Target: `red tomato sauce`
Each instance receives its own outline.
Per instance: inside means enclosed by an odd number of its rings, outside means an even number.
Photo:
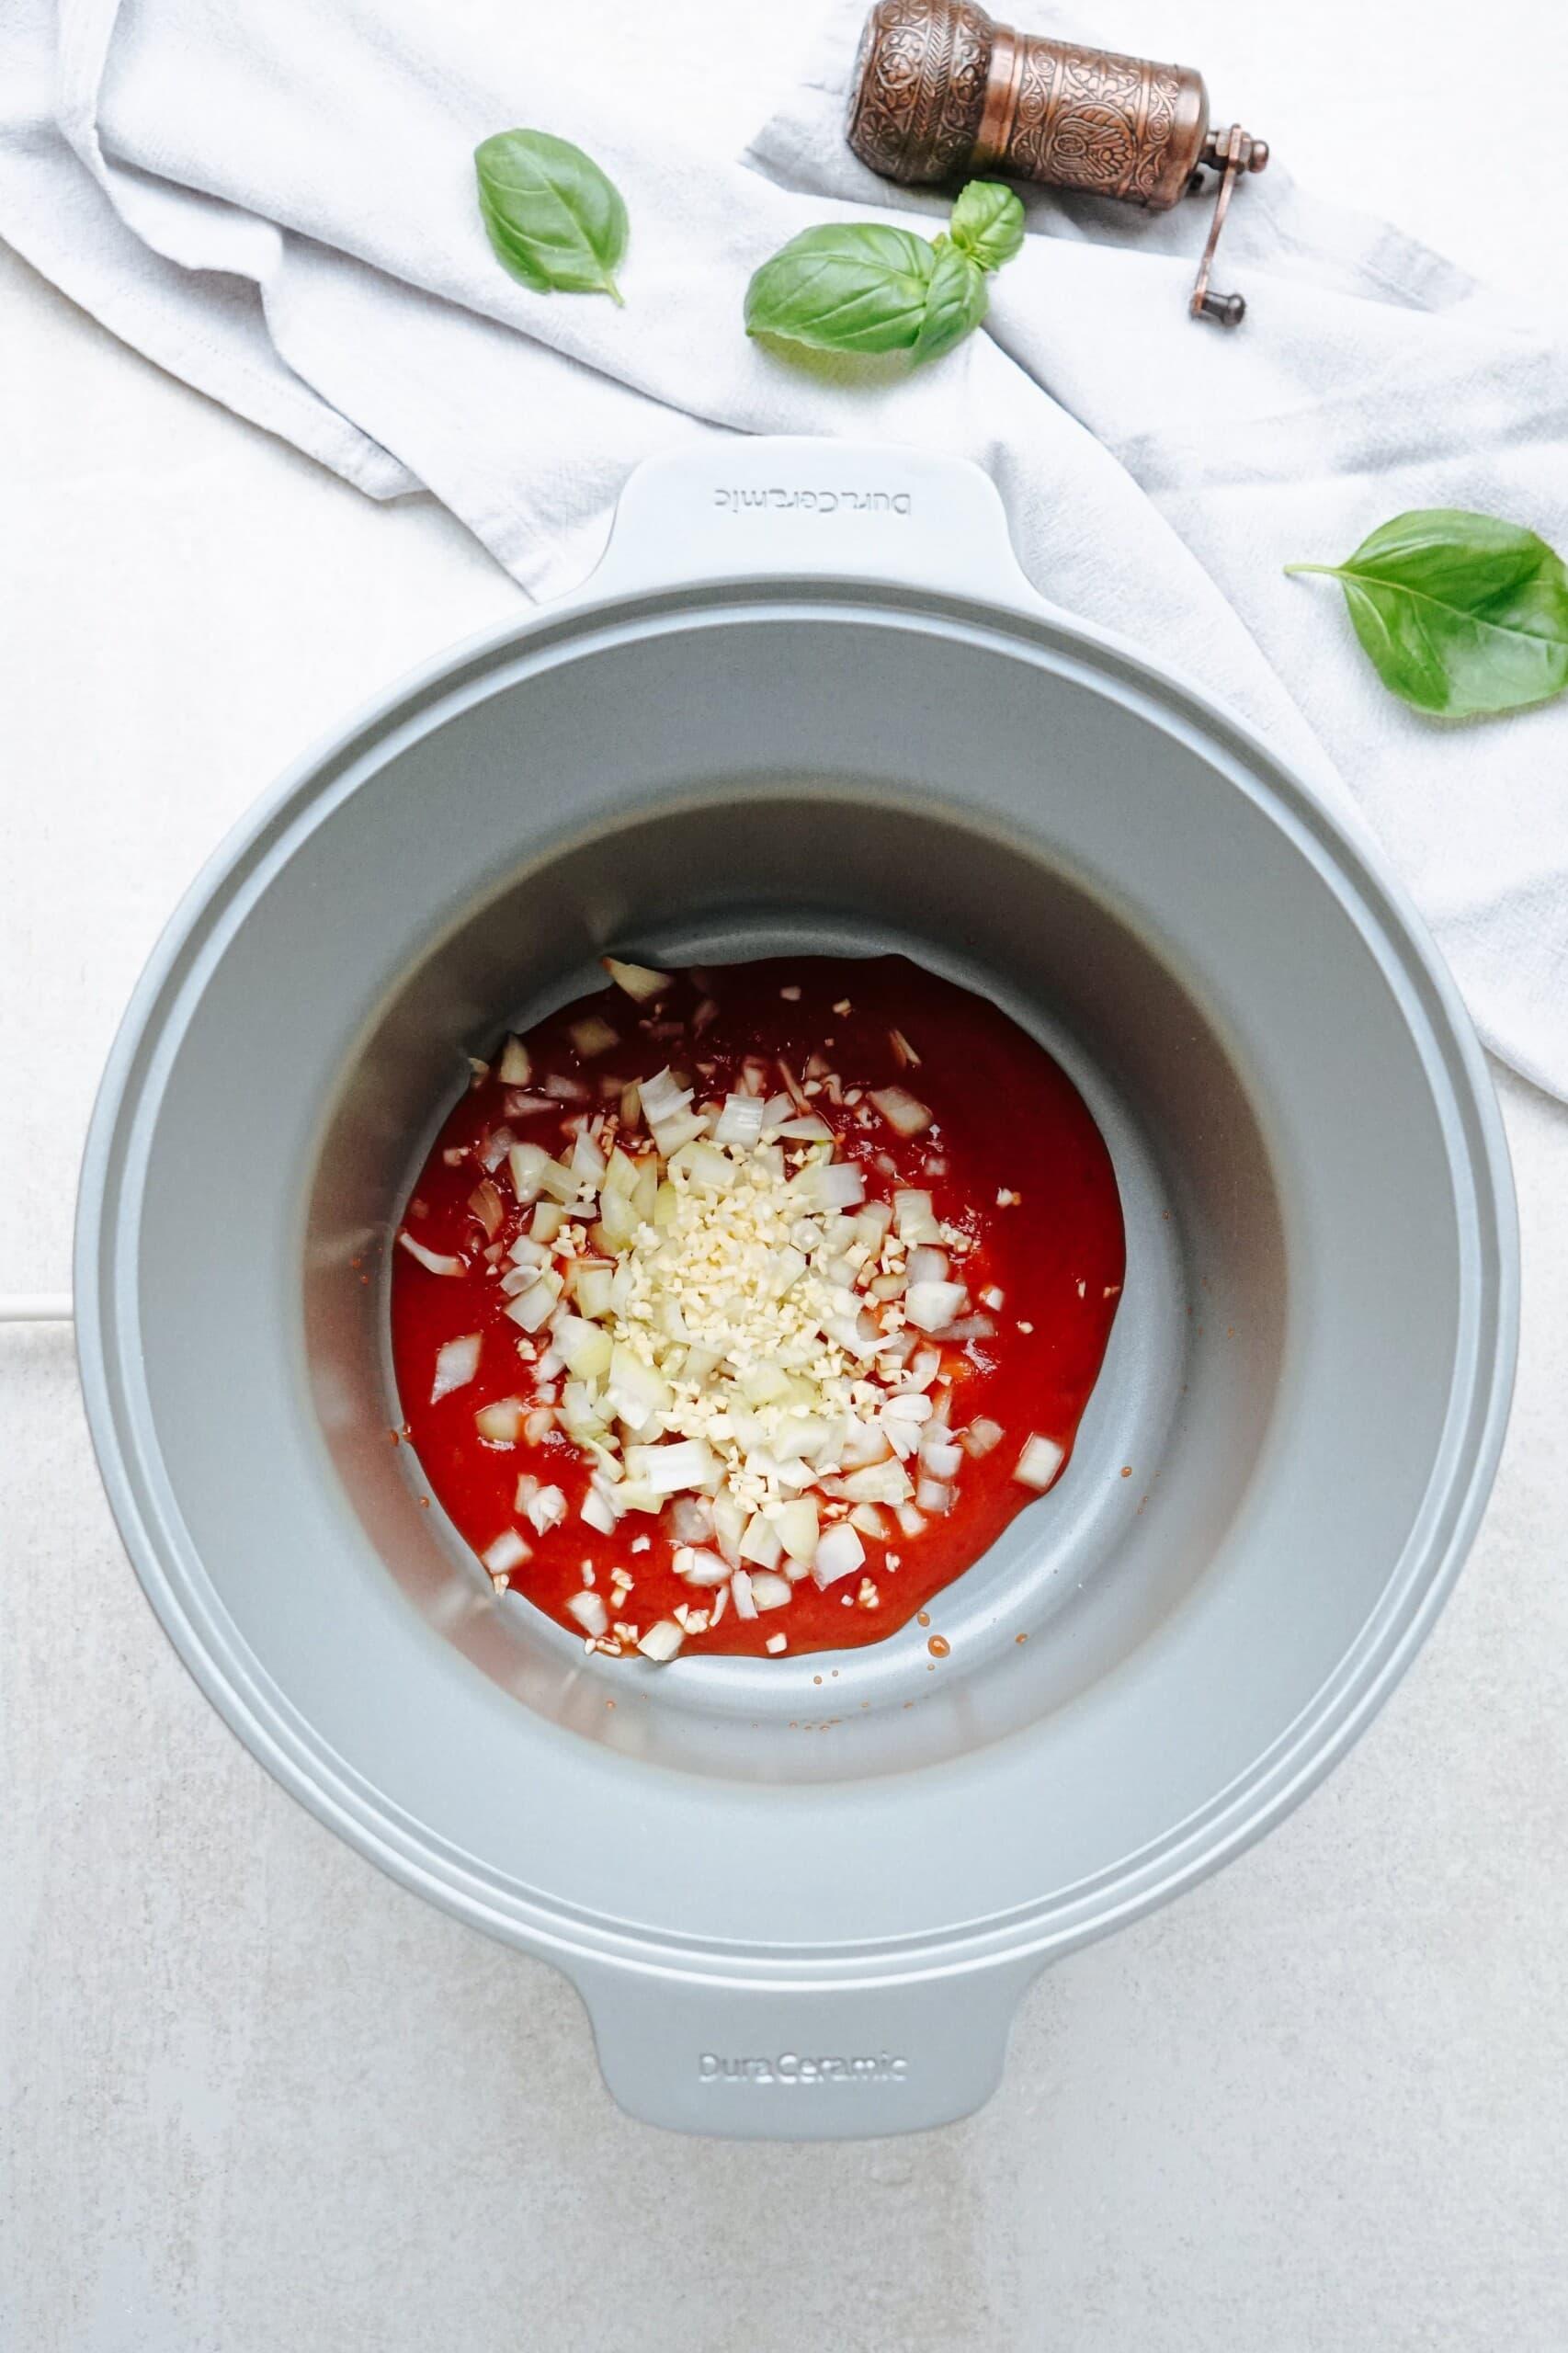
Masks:
[[[1000,1425],[1002,1439],[961,1464],[949,1509],[906,1536],[886,1512],[886,1540],[864,1534],[864,1568],[822,1588],[804,1574],[788,1604],[747,1620],[734,1611],[685,1643],[684,1652],[765,1655],[769,1636],[786,1634],[789,1655],[869,1644],[904,1625],[985,1552],[1039,1491],[1014,1476],[1021,1449],[1036,1433],[1061,1449],[1064,1466],[1103,1359],[1124,1276],[1124,1224],[1109,1153],[1080,1095],[1052,1058],[997,1007],[896,956],[862,960],[800,956],[677,975],[656,1002],[639,1004],[613,985],[553,1014],[526,1035],[533,1070],[522,1094],[486,1070],[449,1114],[413,1190],[402,1229],[426,1249],[462,1260],[461,1274],[433,1274],[405,1248],[393,1249],[391,1324],[403,1427],[433,1493],[478,1554],[516,1529],[530,1556],[497,1577],[578,1636],[585,1631],[564,1606],[587,1582],[607,1597],[618,1567],[634,1579],[615,1615],[643,1631],[682,1604],[712,1602],[676,1574],[668,1514],[628,1513],[608,1535],[581,1519],[590,1463],[557,1422],[509,1445],[481,1438],[475,1411],[529,1392],[549,1332],[528,1341],[508,1316],[498,1279],[532,1212],[514,1198],[505,1157],[490,1172],[502,1216],[491,1235],[471,1204],[499,1131],[569,1158],[572,1120],[614,1121],[622,1088],[671,1065],[695,1085],[698,1108],[742,1090],[746,1061],[786,1066],[863,1175],[868,1202],[889,1200],[900,1187],[928,1189],[936,1219],[963,1235],[962,1279],[987,1331],[940,1346],[948,1419],[960,1444],[976,1422]],[[475,1377],[432,1404],[435,1357],[445,1341],[481,1335]],[[869,1091],[895,1086],[914,1094],[933,1116],[923,1134],[899,1136],[869,1103]],[[520,1473],[563,1492],[566,1519],[540,1535],[517,1506]],[[588,1013],[603,1016],[617,1043],[585,1060],[568,1033]],[[577,1084],[580,1097],[536,1108],[548,1079]],[[627,1151],[651,1148],[629,1130]]]

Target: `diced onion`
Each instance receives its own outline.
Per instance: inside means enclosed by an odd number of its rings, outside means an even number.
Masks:
[[[649,1002],[672,985],[672,977],[668,972],[607,956],[600,959],[603,968],[616,985],[639,1004]]]
[[[669,1505],[668,1518],[669,1532],[677,1544],[700,1545],[713,1534],[712,1510],[706,1499],[689,1495],[680,1495]]]
[[[505,1208],[500,1192],[494,1183],[485,1177],[469,1198],[467,1206],[481,1225],[488,1240],[494,1240],[500,1230],[505,1219]]]
[[[723,1152],[712,1145],[693,1139],[680,1147],[671,1164],[673,1167],[684,1167],[690,1182],[697,1189],[712,1192],[728,1191],[734,1184],[737,1173],[735,1163]]]
[[[915,1500],[917,1509],[925,1513],[940,1516],[950,1510],[953,1497],[950,1486],[936,1479],[926,1477],[918,1481],[915,1492]]]
[[[602,1172],[601,1194],[620,1195],[630,1199],[634,1192],[638,1176],[637,1163],[618,1143],[611,1151]]]
[[[606,1173],[606,1159],[585,1127],[577,1135],[568,1166],[572,1174],[587,1189],[597,1190]]]
[[[621,1251],[631,1241],[642,1221],[631,1199],[619,1192],[601,1196],[599,1223],[595,1230],[595,1247],[604,1246],[612,1253]]]
[[[490,1403],[475,1413],[475,1426],[480,1438],[489,1443],[509,1446],[516,1444],[522,1432],[528,1409],[521,1398],[512,1397]]]
[[[481,1555],[484,1566],[494,1575],[506,1575],[530,1557],[529,1548],[516,1529],[506,1529]]]
[[[462,1257],[431,1251],[420,1243],[406,1230],[402,1230],[397,1237],[401,1245],[432,1274],[444,1277],[459,1277],[469,1271]]]
[[[1065,1460],[1064,1449],[1049,1438],[1033,1433],[1027,1440],[1017,1460],[1013,1475],[1018,1482],[1042,1492],[1053,1483]]]
[[[713,1500],[713,1541],[733,1568],[739,1564],[739,1540],[746,1530],[746,1506],[726,1487],[721,1487]]]
[[[835,1483],[833,1492],[843,1499],[854,1503],[897,1505],[906,1500],[911,1491],[910,1478],[900,1461],[890,1457],[887,1461],[855,1471]]]
[[[870,1097],[884,1120],[901,1137],[911,1138],[927,1131],[933,1123],[933,1115],[929,1108],[902,1087],[893,1086],[870,1092]]]
[[[702,1489],[715,1475],[719,1468],[707,1444],[701,1439],[687,1439],[662,1445],[631,1445],[625,1449],[629,1474],[633,1480],[646,1484],[656,1494],[672,1494],[684,1489]]]
[[[856,1240],[873,1256],[880,1253],[892,1223],[892,1207],[885,1201],[869,1202],[858,1211],[855,1221]]]
[[[543,1188],[543,1172],[551,1164],[551,1156],[540,1144],[513,1143],[507,1155],[511,1183],[519,1204],[528,1206],[537,1199]]]
[[[431,1395],[432,1404],[472,1381],[477,1371],[482,1349],[482,1334],[474,1333],[452,1339],[441,1345],[437,1353]]]
[[[845,1521],[830,1527],[820,1538],[812,1571],[813,1580],[820,1588],[824,1588],[860,1566],[865,1558],[865,1548],[858,1532]]]
[[[939,1243],[940,1228],[933,1213],[932,1197],[928,1190],[907,1188],[896,1190],[893,1195],[894,1227],[902,1240],[911,1245]]]
[[[593,1059],[619,1043],[619,1034],[601,1016],[590,1015],[570,1025],[568,1033],[578,1054],[585,1060]]]
[[[665,1120],[687,1108],[692,1099],[692,1089],[678,1086],[667,1064],[651,1078],[640,1082],[641,1105],[643,1117],[651,1121]]]
[[[743,1536],[740,1551],[742,1560],[766,1572],[774,1569],[783,1553],[782,1540],[775,1525],[758,1512],[752,1517]]]
[[[602,1491],[591,1485],[580,1506],[580,1517],[586,1525],[604,1534],[613,1534],[618,1523],[615,1510]]]
[[[597,1321],[603,1319],[611,1312],[614,1273],[610,1267],[578,1261],[573,1288],[577,1305],[585,1317]]]
[[[950,1483],[957,1477],[962,1463],[962,1451],[957,1444],[944,1441],[937,1442],[928,1439],[920,1448],[920,1461],[923,1470],[932,1478]]]
[[[772,1572],[759,1569],[750,1576],[751,1596],[756,1610],[762,1612],[786,1606],[792,1597],[792,1588],[788,1578]]]
[[[584,1189],[584,1180],[579,1179],[571,1170],[554,1160],[548,1160],[540,1174],[540,1180],[543,1190],[563,1205],[576,1202]]]
[[[611,1336],[597,1324],[570,1313],[563,1317],[554,1334],[554,1344],[560,1350],[566,1368],[574,1379],[599,1380],[609,1372],[612,1358]]]
[[[519,1038],[514,1035],[507,1037],[496,1074],[505,1086],[528,1087],[532,1076],[532,1061],[528,1049]]]
[[[683,1645],[684,1634],[679,1625],[672,1620],[661,1620],[649,1629],[637,1644],[638,1651],[653,1662],[663,1664],[674,1659]]]
[[[840,1461],[846,1467],[852,1469],[886,1461],[891,1451],[890,1443],[884,1427],[852,1420],[846,1433],[840,1449]]]
[[[665,1118],[655,1118],[651,1112],[647,1116],[647,1123],[661,1154],[667,1158],[682,1147],[703,1134],[707,1124],[704,1115],[682,1108]]]
[[[557,1295],[549,1283],[541,1279],[536,1281],[518,1297],[513,1300],[506,1310],[506,1315],[525,1332],[530,1334],[541,1329],[554,1311]]]
[[[557,1485],[539,1486],[523,1508],[537,1533],[542,1536],[565,1520],[569,1507],[565,1495]]]
[[[756,1096],[730,1095],[726,1098],[713,1132],[715,1143],[749,1149],[760,1138],[763,1123],[764,1105]]]
[[[993,1336],[995,1327],[990,1316],[980,1313],[960,1316],[951,1324],[943,1328],[938,1336],[945,1341],[955,1345]]]
[[[600,1638],[607,1632],[608,1622],[608,1611],[603,1597],[597,1591],[584,1590],[567,1598],[565,1607],[590,1637]]]
[[[947,1281],[949,1274],[949,1254],[944,1249],[925,1245],[913,1248],[909,1253],[905,1267],[906,1282],[912,1287],[920,1284]]]
[[[665,1409],[672,1399],[669,1385],[655,1370],[646,1365],[621,1343],[613,1347],[608,1402],[614,1413],[632,1428],[641,1428],[652,1416]]]
[[[835,1162],[828,1164],[817,1164],[814,1171],[815,1180],[812,1189],[816,1199],[824,1209],[844,1210],[857,1207],[865,1200],[865,1188],[862,1170],[853,1163]]]
[[[972,1458],[982,1459],[994,1449],[1006,1434],[1000,1424],[987,1417],[977,1417],[969,1427],[960,1442]]]
[[[792,1561],[808,1568],[814,1560],[820,1540],[818,1506],[812,1497],[803,1496],[788,1502],[779,1511],[775,1522],[785,1554]]]
[[[926,1333],[937,1333],[949,1325],[964,1306],[968,1295],[963,1285],[949,1281],[934,1281],[910,1285],[905,1294],[904,1308],[908,1322]]]
[[[731,1565],[721,1556],[703,1547],[687,1545],[677,1548],[674,1562],[676,1572],[687,1583],[701,1587],[717,1587],[725,1585],[731,1577]]]
[[[753,1592],[753,1583],[750,1574],[743,1569],[737,1569],[731,1579],[729,1589],[732,1595],[737,1617],[744,1620],[755,1620],[758,1613]]]

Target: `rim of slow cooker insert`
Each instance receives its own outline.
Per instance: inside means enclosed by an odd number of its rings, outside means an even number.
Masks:
[[[1357,840],[1248,729],[1154,664],[1064,617],[1028,614],[947,594],[835,575],[783,581],[758,576],[581,602],[566,612],[526,616],[434,658],[297,761],[209,859],[169,923],[134,992],[108,1060],[85,1146],[77,1226],[78,1349],[85,1405],[106,1488],[138,1577],[176,1650],[231,1728],[294,1796],[391,1875],[491,1934],[557,1958],[610,1959],[650,1972],[761,1984],[931,1978],[1006,1959],[1045,1958],[1133,1918],[1217,1869],[1278,1822],[1329,1771],[1402,1675],[1453,1585],[1491,1488],[1511,1396],[1518,1314],[1516,1215],[1506,1143],[1480,1048],[1454,986],[1399,887],[1376,871]],[[1074,1885],[998,1914],[897,1938],[811,1947],[681,1937],[588,1912],[502,1876],[389,1802],[300,1717],[237,1635],[181,1528],[137,1382],[135,1252],[119,1238],[127,1146],[152,1112],[165,1026],[233,899],[355,764],[513,654],[541,657],[708,613],[772,619],[831,613],[946,625],[995,647],[1044,651],[1166,726],[1173,714],[1194,729],[1236,785],[1324,859],[1385,973],[1403,982],[1446,1116],[1462,1233],[1480,1261],[1481,1309],[1463,1328],[1438,1462],[1400,1562],[1353,1646],[1291,1724],[1226,1788],[1158,1839]]]

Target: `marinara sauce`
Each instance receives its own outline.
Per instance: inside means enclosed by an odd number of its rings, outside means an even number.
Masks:
[[[401,1233],[444,1264],[437,1273],[407,1247],[394,1248],[390,1312],[403,1427],[433,1493],[494,1574],[581,1638],[585,1627],[566,1604],[590,1591],[605,1597],[604,1650],[631,1655],[650,1627],[683,1610],[682,1652],[787,1655],[869,1644],[904,1625],[978,1558],[1053,1477],[1067,1474],[1076,1430],[1102,1363],[1124,1276],[1124,1228],[1110,1155],[1081,1096],[1051,1055],[996,1006],[897,956],[863,960],[799,956],[676,974],[647,1002],[613,984],[548,1017],[521,1040],[529,1076],[520,1087],[483,1064],[443,1127],[410,1197]],[[786,1111],[826,1123],[835,1158],[859,1169],[867,1205],[924,1191],[965,1300],[946,1332],[915,1334],[913,1362],[926,1369],[934,1415],[962,1456],[956,1476],[925,1480],[918,1455],[905,1464],[915,1487],[947,1495],[946,1508],[853,1505],[825,1478],[816,1493],[824,1529],[854,1523],[864,1559],[826,1585],[786,1559],[790,1601],[746,1617],[678,1574],[675,1501],[619,1517],[611,1532],[583,1519],[594,1464],[559,1418],[564,1378],[549,1326],[526,1334],[513,1318],[511,1245],[529,1232],[537,1203],[518,1201],[509,1178],[509,1145],[539,1145],[564,1163],[585,1127],[605,1155],[618,1143],[639,1163],[653,1150],[631,1088],[670,1067],[711,1121],[729,1094],[766,1095]],[[472,1375],[432,1401],[437,1351],[464,1336],[480,1344]],[[511,1399],[527,1411],[509,1442],[481,1436],[475,1415]],[[548,1489],[565,1500],[564,1518],[539,1527],[520,1498]],[[863,1288],[862,1325],[880,1317],[894,1343],[908,1323]],[[903,1115],[892,1123],[872,1098],[881,1094]],[[790,1169],[813,1148],[790,1145]],[[876,1281],[874,1256],[857,1279]]]

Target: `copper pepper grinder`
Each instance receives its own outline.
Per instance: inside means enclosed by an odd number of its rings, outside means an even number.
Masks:
[[[1024,33],[994,22],[972,0],[878,0],[866,21],[852,82],[846,136],[853,150],[873,171],[904,184],[929,184],[994,173],[1165,210],[1205,187],[1204,169],[1219,174],[1218,200],[1190,301],[1191,314],[1235,327],[1246,313],[1243,296],[1214,293],[1209,285],[1215,250],[1238,176],[1265,168],[1269,148],[1238,127],[1210,130],[1206,85],[1197,72]]]

